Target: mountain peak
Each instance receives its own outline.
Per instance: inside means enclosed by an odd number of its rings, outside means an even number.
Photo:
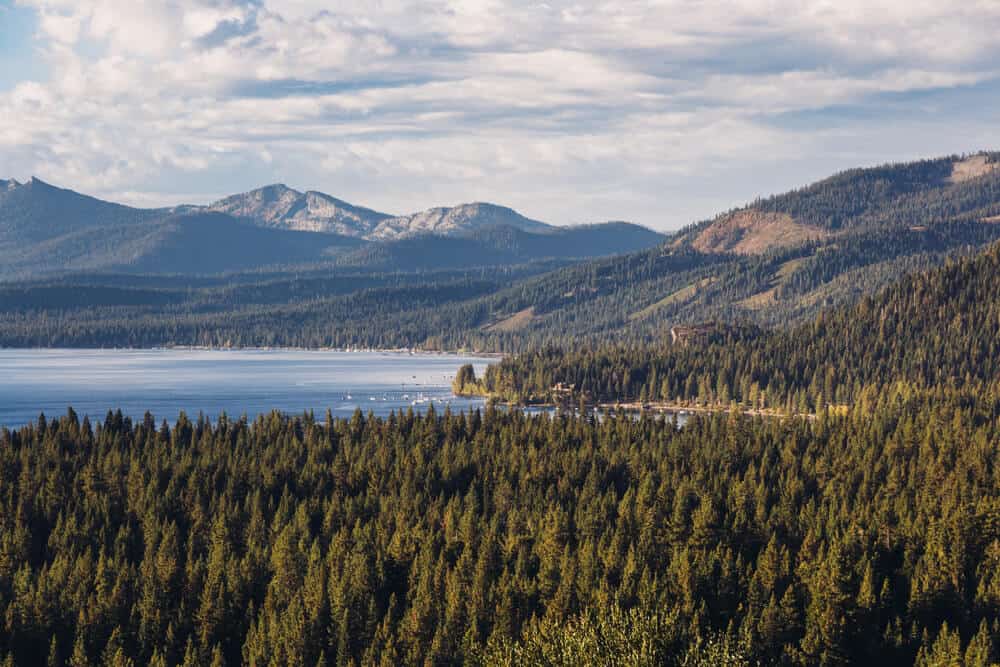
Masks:
[[[41,179],[36,176],[32,175],[28,181],[24,185],[36,187],[40,187],[51,188],[55,189],[57,187]]]
[[[379,222],[391,216],[362,207],[358,207],[321,192],[311,190],[303,193],[280,183],[276,183],[220,200],[209,206],[210,210],[226,213],[264,227],[304,231],[331,232],[354,237],[365,237]]]
[[[514,210],[507,207],[489,202],[479,201],[460,203],[450,208],[453,209],[481,209],[488,210],[497,209],[509,211]],[[439,207],[442,208],[448,208],[450,207]]]
[[[509,207],[489,202],[479,201],[461,203],[451,207],[437,207],[441,210],[450,211],[454,213],[487,214],[512,214],[516,216],[521,216],[515,210]]]
[[[250,192],[273,193],[281,194],[288,193],[301,194],[300,192],[290,187],[283,183],[272,183],[252,191]]]
[[[380,223],[371,234],[372,239],[393,239],[422,234],[431,234],[447,236],[461,236],[470,234],[483,229],[506,226],[528,232],[543,233],[552,231],[552,226],[525,217],[510,208],[486,202],[471,202],[449,207],[436,207],[415,214],[388,219]]]

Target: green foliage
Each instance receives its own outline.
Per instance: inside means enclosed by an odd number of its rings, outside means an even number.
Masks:
[[[272,414],[251,421],[179,419],[172,427],[148,417],[135,423],[117,413],[94,425],[71,414],[0,434],[0,644],[21,665],[52,654],[73,664],[459,664],[463,661],[564,664],[588,654],[595,664],[614,664],[617,655],[652,664],[899,662],[956,651],[977,661],[998,659],[993,634],[1000,606],[995,565],[1000,557],[999,398],[994,390],[976,397],[943,390],[881,395],[865,408],[813,421],[710,416],[693,418],[683,429],[656,419],[528,416],[515,411],[355,417],[330,424]]]
[[[552,667],[571,667],[579,665],[608,666],[627,664],[637,667],[652,667],[680,661],[683,631],[675,618],[665,619],[656,614],[633,609],[627,612],[613,606],[602,613],[591,612],[565,622],[559,622],[547,619],[527,630],[523,641],[515,642],[505,639],[493,639],[481,654],[473,657],[473,664],[497,666]]]
[[[465,364],[459,368],[453,381],[452,386],[453,393],[458,396],[476,396],[485,394],[485,389],[482,384],[477,378],[472,364]]]
[[[4,288],[0,340],[37,344],[255,344],[537,347],[490,368],[482,380],[467,366],[456,377],[456,393],[488,392],[524,401],[555,399],[663,401],[815,413],[815,418],[742,416],[738,411],[694,416],[683,426],[647,415],[551,416],[499,410],[365,416],[325,423],[274,413],[249,421],[179,417],[173,425],[111,413],[98,425],[73,413],[0,433],[0,665],[101,665],[822,665],[863,664],[996,665],[1000,656],[1000,247],[894,284],[879,295],[812,317],[817,286],[833,301],[854,299],[866,290],[846,284],[860,274],[888,284],[906,270],[934,265],[994,238],[975,217],[996,212],[993,176],[948,186],[944,161],[844,174],[812,188],[757,204],[845,234],[834,244],[805,246],[758,257],[706,256],[681,245],[537,274],[539,266],[423,275],[303,272],[209,278],[92,276]],[[739,299],[773,288],[786,301],[756,318],[806,319],[804,324],[772,332],[747,324],[715,325],[678,344],[666,344],[664,324],[698,313],[732,323]],[[490,330],[498,317],[532,307],[535,316],[520,333]],[[543,344],[572,341],[581,335],[594,343],[565,351]],[[929,229],[892,238],[915,219]]]
[[[974,257],[948,263],[944,268],[903,279],[877,296],[865,298],[855,306],[826,311],[811,322],[789,330],[763,332],[748,328],[721,328],[717,334],[681,344],[586,346],[566,351],[550,348],[527,352],[489,367],[483,381],[489,393],[524,402],[554,400],[552,387],[560,383],[573,387],[577,394],[593,401],[660,401],[728,407],[731,400],[749,408],[770,408],[789,413],[822,411],[831,406],[866,403],[882,392],[908,392],[916,388],[962,387],[971,392],[1000,376],[1000,246],[995,246]]]

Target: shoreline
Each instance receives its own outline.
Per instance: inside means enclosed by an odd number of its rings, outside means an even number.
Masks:
[[[661,414],[669,414],[688,415],[697,413],[706,414],[714,414],[729,413],[733,411],[732,407],[715,406],[696,406],[673,403],[666,403],[627,401],[625,402],[612,402],[586,403],[585,407],[592,410],[620,410],[633,413],[650,412]],[[774,409],[766,408],[749,408],[737,406],[735,411],[746,416],[772,418],[804,418],[811,421],[817,419],[817,415],[813,413],[788,413]],[[478,396],[488,402],[492,401],[508,408],[533,409],[557,409],[563,406],[575,411],[577,406],[550,402],[525,404],[503,401],[486,396],[469,394],[464,397]]]
[[[311,347],[275,346],[235,346],[229,347],[186,345],[164,345],[160,346],[140,347],[125,346],[119,347],[94,346],[78,347],[32,347],[0,346],[0,351],[79,351],[83,350],[92,351],[126,352],[137,351],[169,351],[248,352],[323,352],[405,354],[415,356],[422,355],[478,357],[494,359],[503,359],[507,354],[495,352],[481,352],[465,350],[431,350],[416,348]]]
[[[687,406],[674,403],[630,402],[616,402],[614,403],[599,403],[596,407],[608,409],[623,409],[629,411],[642,411],[665,412],[681,414],[694,413],[710,413],[715,414],[733,412],[733,407],[713,406]],[[816,419],[816,415],[812,413],[789,413],[769,408],[751,408],[736,406],[735,411],[746,416],[756,416],[774,418],[790,417],[795,418],[806,418],[812,420]]]

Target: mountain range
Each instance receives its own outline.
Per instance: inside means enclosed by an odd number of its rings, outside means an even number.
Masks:
[[[208,206],[209,210],[228,214],[256,225],[281,229],[333,233],[370,240],[399,239],[421,234],[432,234],[442,236],[460,236],[484,229],[499,227],[509,227],[530,233],[548,233],[556,230],[553,226],[524,217],[512,209],[494,204],[478,202],[449,207],[438,207],[404,216],[394,216],[351,204],[323,193],[314,191],[300,192],[281,184],[274,184],[248,192],[227,197]]]
[[[518,329],[508,332],[491,328],[465,334],[484,347],[518,348],[527,340],[658,340],[672,326],[712,321],[751,322],[761,326],[782,328],[806,321],[828,307],[852,302],[892,284],[907,274],[931,268],[959,256],[972,254],[1000,238],[1000,152],[985,152],[848,170],[795,190],[759,200],[680,230],[664,246],[562,268],[532,280],[530,290],[515,286],[472,306],[493,313],[483,324],[514,318]],[[530,308],[531,318],[520,317]]]
[[[207,206],[189,205],[152,209],[140,209],[100,200],[32,178],[28,182],[0,181],[0,248],[10,260],[0,267],[0,278],[27,278],[56,273],[103,270],[149,273],[204,274],[322,264],[364,266],[374,262],[382,270],[424,270],[460,266],[520,263],[552,258],[575,259],[632,251],[661,243],[664,236],[637,225],[615,223],[561,228],[529,219],[506,207],[483,203],[432,209],[407,216],[392,216],[348,203],[320,192],[300,192],[279,184],[228,197]]]
[[[393,217],[275,185],[203,207],[141,210],[103,202],[36,181],[0,186],[0,248],[6,259],[0,289],[0,345],[157,345],[168,344],[410,347],[512,351],[538,346],[661,341],[673,327],[710,322],[746,323],[767,329],[784,329],[809,320],[830,307],[849,304],[898,282],[900,278],[977,252],[1000,239],[1000,152],[962,155],[848,170],[804,187],[756,201],[689,226],[668,237],[623,222],[576,227],[549,227],[499,206],[477,204]]]

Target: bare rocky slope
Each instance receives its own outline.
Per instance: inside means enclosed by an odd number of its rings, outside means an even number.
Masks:
[[[370,240],[396,240],[419,235],[464,236],[489,228],[508,227],[534,233],[547,233],[554,229],[551,225],[528,218],[507,207],[483,202],[468,203],[450,207],[437,207],[406,215],[394,216],[351,204],[321,192],[314,191],[300,192],[282,184],[274,184],[244,193],[233,195],[212,204],[207,208],[213,211],[225,213],[259,226],[292,230],[335,233]]]
[[[553,231],[553,227],[544,223],[524,217],[512,209],[494,204],[480,202],[460,205],[453,207],[438,207],[410,215],[391,218],[380,223],[371,234],[370,238],[383,239],[396,239],[419,234],[433,234],[443,236],[453,236],[469,234],[488,228],[501,227],[509,227],[532,233],[545,233]]]
[[[213,211],[225,213],[263,227],[303,231],[335,233],[355,237],[366,238],[378,224],[392,216],[362,207],[356,206],[321,192],[312,191],[300,192],[281,184],[274,184],[244,193],[233,195],[212,204],[208,208]]]

